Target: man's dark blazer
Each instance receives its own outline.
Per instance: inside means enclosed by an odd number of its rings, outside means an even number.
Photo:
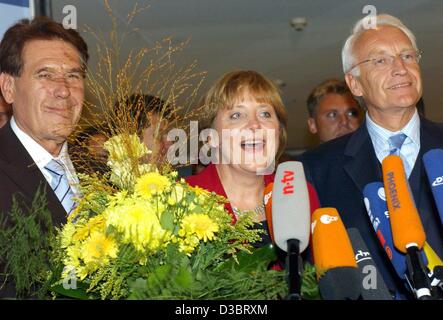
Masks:
[[[322,207],[334,207],[338,210],[346,228],[358,228],[383,278],[390,289],[401,294],[410,295],[404,289],[404,285],[400,280],[378,241],[366,211],[362,193],[366,184],[377,181],[383,182],[381,165],[377,158],[365,122],[355,132],[323,144],[302,154],[298,159],[303,162],[307,178],[317,190]],[[427,241],[439,256],[443,258],[443,234],[438,214],[427,178],[425,170],[421,160],[424,153],[431,149],[438,148],[443,148],[443,124],[437,124],[421,117],[420,128],[420,151],[412,172],[409,178],[409,182],[427,237]]]
[[[11,209],[13,196],[15,195],[21,204],[30,208],[33,198],[40,185],[46,189],[46,195],[49,209],[52,215],[52,219],[54,226],[59,226],[66,221],[66,212],[54,192],[33,160],[13,131],[9,123],[0,129],[0,217],[2,221],[6,218]],[[15,295],[11,285],[7,285],[0,290],[0,297]],[[2,276],[0,276],[0,288],[3,283]]]

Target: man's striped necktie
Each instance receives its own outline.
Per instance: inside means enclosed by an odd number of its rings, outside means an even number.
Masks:
[[[62,163],[54,159],[45,166],[45,169],[52,175],[51,187],[64,208],[68,215],[75,207],[75,203],[72,199],[75,195],[68,181],[64,167]]]

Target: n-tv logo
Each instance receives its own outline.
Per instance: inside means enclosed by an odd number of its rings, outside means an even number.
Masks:
[[[441,177],[438,177],[433,181],[432,186],[435,187],[442,185],[443,185],[443,176],[439,176]]]
[[[293,184],[294,178],[294,171],[289,170],[285,170],[283,174],[283,179],[282,177],[281,181],[284,185],[283,189],[283,193],[284,195],[293,194],[294,192],[294,188]]]

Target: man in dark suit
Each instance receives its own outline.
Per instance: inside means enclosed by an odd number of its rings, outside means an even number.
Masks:
[[[0,216],[2,221],[6,219],[6,226],[11,223],[8,219],[13,197],[17,199],[20,206],[29,207],[39,185],[46,190],[48,207],[51,212],[54,225],[58,226],[65,222],[67,216],[75,206],[75,196],[79,196],[75,185],[78,181],[68,153],[66,140],[79,120],[84,99],[84,79],[88,57],[87,46],[77,31],[65,29],[62,25],[48,18],[38,17],[31,21],[22,20],[7,30],[0,44],[0,86],[3,97],[13,107],[13,117],[0,131]],[[0,296],[9,296],[15,292],[13,286],[7,283],[0,291]]]
[[[422,87],[419,63],[420,57],[412,32],[396,18],[388,15],[378,15],[376,29],[365,29],[365,19],[360,20],[355,26],[352,34],[345,43],[342,53],[343,65],[346,81],[352,92],[367,107],[366,120],[358,130],[345,136],[331,141],[303,154],[300,159],[304,164],[307,177],[314,185],[317,190],[322,206],[329,206],[337,208],[347,228],[358,228],[368,247],[379,270],[388,287],[400,297],[412,297],[395,271],[378,241],[366,211],[362,193],[364,187],[369,183],[382,180],[381,162],[393,149],[394,136],[402,136],[403,144],[396,149],[404,162],[406,174],[427,236],[427,241],[440,257],[443,257],[443,236],[437,212],[421,159],[424,153],[430,149],[443,147],[443,126],[420,117],[415,107],[422,94]]]

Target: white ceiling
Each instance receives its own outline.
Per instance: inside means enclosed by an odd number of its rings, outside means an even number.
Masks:
[[[307,132],[305,101],[312,87],[327,77],[342,77],[340,53],[342,45],[355,21],[363,17],[362,8],[369,3],[376,6],[378,13],[385,12],[397,16],[415,33],[419,46],[424,52],[422,66],[426,112],[429,118],[436,121],[443,120],[443,97],[441,93],[443,80],[443,0],[344,0],[338,1],[322,0],[138,0],[139,6],[150,5],[149,9],[136,17],[131,26],[139,28],[139,35],[130,39],[129,47],[138,48],[151,45],[171,35],[176,43],[191,38],[190,43],[180,55],[177,63],[187,64],[196,59],[198,63],[197,70],[209,72],[200,91],[201,95],[223,73],[236,69],[254,69],[273,79],[282,79],[286,85],[282,88],[284,101],[288,110],[289,118],[288,148],[298,149],[311,146],[314,141]],[[52,0],[52,17],[61,22],[63,18],[63,7],[69,3],[77,8],[79,28],[86,24],[95,29],[110,30],[110,21],[101,0]],[[126,22],[126,15],[137,1],[115,1],[110,2],[121,23]],[[296,32],[290,25],[290,20],[297,16],[307,17],[308,25],[304,31]],[[85,33],[86,39],[93,54],[94,40]]]

